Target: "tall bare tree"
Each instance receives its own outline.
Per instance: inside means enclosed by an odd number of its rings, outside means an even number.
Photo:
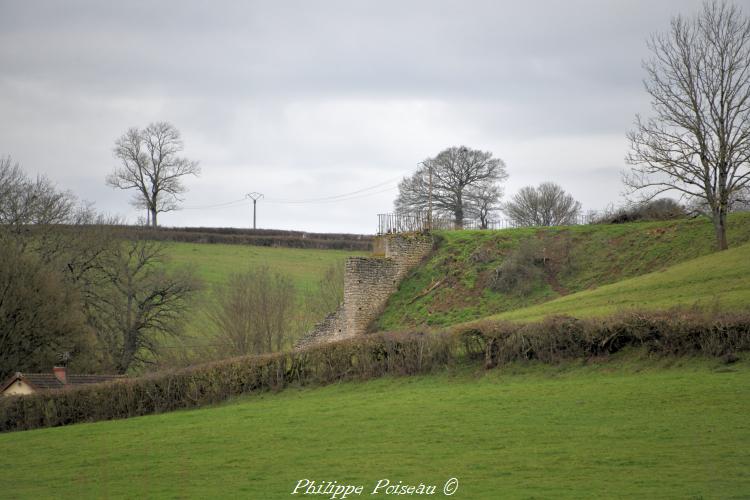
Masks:
[[[160,342],[168,336],[180,336],[183,331],[185,315],[190,305],[189,300],[200,284],[188,270],[169,272],[164,268],[164,247],[161,242],[146,240],[136,236],[113,246],[101,259],[99,279],[92,282],[92,297],[87,302],[87,316],[102,343],[106,348],[117,371],[123,374],[137,363],[152,363]]]
[[[456,227],[462,228],[470,200],[467,191],[474,187],[499,183],[508,177],[504,162],[497,158],[493,158],[492,152],[471,149],[465,146],[447,148],[433,158],[427,158],[413,176],[403,179],[399,186],[399,194],[395,202],[396,211],[426,211],[430,201],[430,173],[432,177],[432,204],[436,212],[450,214],[454,219]]]
[[[145,129],[131,128],[115,142],[114,155],[120,162],[120,166],[107,176],[106,183],[113,188],[137,190],[131,204],[137,207],[147,209],[150,217],[150,224],[157,228],[157,217],[159,213],[172,211],[179,208],[180,195],[187,190],[182,181],[182,177],[189,175],[200,175],[199,163],[179,156],[184,146],[179,132],[172,124],[165,122],[157,122],[149,124]]]
[[[724,250],[728,247],[726,235],[726,217],[733,194],[750,184],[750,20],[737,6],[723,2],[711,1],[704,4],[701,12],[693,18],[674,17],[669,32],[653,35],[647,43],[653,57],[643,63],[646,71],[645,88],[651,97],[654,116],[647,118],[637,116],[634,130],[627,135],[632,146],[626,160],[634,167],[624,178],[626,185],[650,199],[668,190],[678,191],[688,198],[704,200],[714,225],[717,247]]]
[[[544,182],[537,187],[529,186],[520,189],[502,209],[517,226],[553,226],[575,224],[581,209],[581,204],[577,201],[560,186],[551,182]]]

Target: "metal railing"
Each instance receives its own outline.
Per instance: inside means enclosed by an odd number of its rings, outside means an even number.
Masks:
[[[378,235],[386,234],[416,232],[423,232],[431,230],[495,230],[522,227],[536,227],[529,224],[519,224],[512,220],[502,218],[490,220],[484,226],[476,219],[465,219],[460,227],[452,218],[433,216],[431,220],[426,212],[407,212],[405,213],[392,213],[378,214]],[[577,217],[571,225],[584,225],[592,223],[597,217],[597,212],[588,212]]]

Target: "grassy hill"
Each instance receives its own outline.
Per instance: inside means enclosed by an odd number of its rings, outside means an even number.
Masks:
[[[5,498],[169,498],[204,497],[287,498],[300,479],[364,485],[367,497],[378,480],[386,478],[393,483],[438,485],[438,496],[449,477],[460,480],[456,498],[717,498],[740,497],[750,492],[750,427],[746,421],[750,406],[750,363],[743,361],[727,366],[704,358],[647,360],[632,352],[604,363],[559,365],[517,364],[488,372],[459,367],[431,376],[381,379],[246,398],[218,407],[122,420],[0,435],[0,465],[6,476],[1,489]]]
[[[612,284],[562,297],[542,304],[501,313],[493,318],[520,321],[534,321],[549,315],[564,314],[581,318],[608,315],[623,309],[666,309],[676,306],[696,306],[720,310],[735,310],[748,307],[750,303],[750,244],[744,244],[735,248],[698,258],[651,273]]]
[[[379,329],[398,329],[421,325],[449,325],[525,308],[559,299],[560,309],[537,309],[541,311],[561,312],[578,297],[588,298],[592,295],[570,295],[587,290],[591,290],[626,279],[665,269],[672,265],[712,253],[715,249],[711,223],[704,219],[659,222],[485,231],[458,231],[438,233],[439,246],[431,257],[404,280],[377,323]],[[539,276],[526,280],[529,289],[522,293],[493,289],[493,280],[505,261],[518,255],[524,248],[535,253],[533,257],[539,264]],[[750,212],[730,216],[728,233],[731,247],[750,241]],[[656,300],[655,305],[668,306],[671,300],[658,300],[658,281],[651,280],[652,291],[640,302]],[[728,264],[722,276],[740,278],[742,273],[732,273],[733,262]],[[701,284],[683,289],[686,294],[700,292]],[[508,317],[521,319],[525,313],[508,313]],[[605,291],[594,295],[604,301]],[[702,280],[701,270],[696,268],[696,277]],[[614,308],[618,299],[613,297],[610,310]],[[666,277],[675,280],[680,271]],[[732,300],[741,300],[742,294],[732,296]],[[690,294],[678,302],[689,302]],[[642,292],[634,290],[631,299]],[[557,298],[570,296],[568,301]],[[626,301],[623,306],[634,305]]]

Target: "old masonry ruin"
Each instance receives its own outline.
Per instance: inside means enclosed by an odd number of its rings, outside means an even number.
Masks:
[[[295,348],[301,348],[316,344],[339,340],[365,334],[372,323],[383,310],[389,298],[397,289],[402,279],[433,250],[433,237],[428,233],[408,233],[406,234],[386,234],[375,238],[373,245],[373,255],[369,257],[349,257],[345,266],[343,302],[336,311],[330,314],[296,343]]]

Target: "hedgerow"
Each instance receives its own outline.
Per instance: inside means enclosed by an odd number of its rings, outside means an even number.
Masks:
[[[240,395],[282,390],[289,386],[323,385],[346,380],[364,380],[389,374],[406,375],[426,373],[458,363],[483,363],[486,368],[526,360],[554,363],[569,359],[607,356],[629,347],[639,347],[658,355],[683,355],[698,354],[734,357],[736,352],[750,350],[750,313],[711,313],[683,310],[671,310],[657,313],[630,312],[602,319],[578,319],[562,316],[526,324],[487,320],[438,332],[417,331],[373,334],[284,353],[243,357],[104,384],[4,398],[0,402],[0,432],[131,417],[215,404]]]

